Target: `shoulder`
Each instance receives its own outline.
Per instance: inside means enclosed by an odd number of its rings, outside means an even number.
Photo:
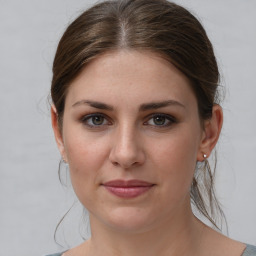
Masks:
[[[256,256],[256,246],[248,244],[246,244],[246,248],[243,253],[242,256]]]

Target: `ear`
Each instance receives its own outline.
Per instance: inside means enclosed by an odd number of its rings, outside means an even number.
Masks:
[[[64,161],[66,162],[66,156],[65,151],[64,144],[58,121],[58,114],[55,106],[53,104],[51,107],[51,116],[52,126],[56,142],[61,155]]]
[[[221,130],[223,122],[223,112],[221,106],[217,105],[216,103],[213,107],[212,112],[212,117],[209,119],[204,121],[204,128],[202,137],[199,150],[198,151],[197,160],[201,162],[205,160],[204,153],[208,158],[215,146],[218,140]]]

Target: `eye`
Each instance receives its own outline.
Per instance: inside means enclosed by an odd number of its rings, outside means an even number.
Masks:
[[[176,122],[175,118],[169,115],[165,114],[155,114],[153,115],[152,115],[150,119],[146,122],[147,125],[163,127],[171,126],[170,125]]]
[[[83,124],[88,126],[91,127],[97,127],[107,125],[109,125],[109,122],[104,115],[100,114],[95,113],[97,114],[92,114],[84,116],[81,121],[82,121]]]

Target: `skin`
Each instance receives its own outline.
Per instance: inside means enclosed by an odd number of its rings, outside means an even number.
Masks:
[[[56,108],[52,107],[52,122],[56,140],[62,157],[69,164],[71,180],[74,190],[82,204],[89,210],[92,235],[91,239],[79,246],[68,251],[65,255],[111,256],[118,255],[153,255],[207,255],[233,255],[240,255],[244,246],[227,238],[208,228],[194,217],[190,204],[190,188],[197,161],[203,161],[203,154],[209,156],[219,137],[223,118],[221,107],[214,105],[212,118],[203,122],[203,127],[199,116],[196,98],[191,88],[189,80],[171,64],[153,53],[123,50],[105,53],[91,62],[70,85],[65,102],[62,131],[58,128]],[[149,191],[137,197],[126,199],[117,197],[105,189],[102,183],[117,179],[127,180],[138,179],[155,184]],[[167,106],[160,106],[156,109],[141,107],[143,104],[168,102]],[[216,245],[227,252],[218,254]],[[90,118],[90,114],[98,114],[97,119]],[[214,254],[208,250],[212,246]]]

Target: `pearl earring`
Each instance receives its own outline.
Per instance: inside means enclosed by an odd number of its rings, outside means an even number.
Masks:
[[[202,155],[204,156],[202,157],[207,158],[207,155],[205,154]]]

